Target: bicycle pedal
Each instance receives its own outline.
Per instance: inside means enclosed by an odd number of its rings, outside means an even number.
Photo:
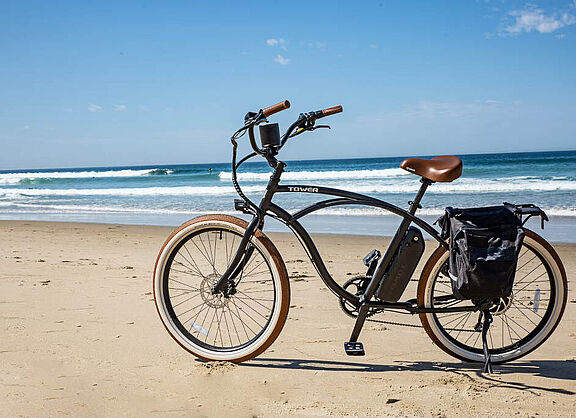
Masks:
[[[347,355],[352,356],[363,356],[366,354],[365,353],[362,342],[345,342],[344,345],[345,351]]]

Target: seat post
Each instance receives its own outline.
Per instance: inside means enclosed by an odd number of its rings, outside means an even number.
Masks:
[[[433,184],[435,182],[431,180],[423,177],[422,177],[420,181],[422,184],[414,200],[413,201],[409,201],[410,208],[409,210],[410,214],[415,215],[417,209],[421,209],[423,207],[419,204],[424,195],[429,185]]]

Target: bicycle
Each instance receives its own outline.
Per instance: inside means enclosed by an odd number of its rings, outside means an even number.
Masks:
[[[154,297],[157,310],[167,331],[177,343],[200,359],[240,362],[254,358],[271,345],[280,333],[287,318],[290,302],[290,285],[285,264],[274,244],[262,231],[267,216],[280,221],[295,233],[324,283],[338,297],[343,310],[356,320],[349,341],[343,344],[347,355],[364,355],[364,348],[358,339],[366,318],[385,311],[401,311],[418,315],[427,334],[443,351],[461,360],[472,362],[485,362],[485,371],[490,364],[515,360],[535,350],[551,335],[561,319],[567,301],[567,278],[562,262],[551,245],[533,231],[526,229],[524,242],[517,265],[513,292],[510,297],[492,301],[482,308],[466,300],[456,299],[452,294],[448,272],[448,244],[431,225],[416,216],[422,197],[429,186],[436,182],[451,182],[462,174],[462,162],[455,156],[435,157],[429,160],[412,158],[404,161],[401,167],[420,177],[421,186],[406,210],[379,199],[343,190],[313,185],[279,185],[286,164],[275,157],[288,140],[296,136],[325,126],[315,124],[318,119],[342,112],[342,106],[304,113],[280,137],[278,125],[268,123],[268,117],[291,106],[285,101],[246,115],[243,126],[232,135],[232,182],[241,199],[235,199],[235,209],[252,216],[250,222],[228,215],[206,215],[195,218],[178,227],[166,241],[159,253],[154,270]],[[358,205],[381,209],[401,217],[402,221],[384,254],[375,249],[363,259],[368,272],[339,285],[330,274],[312,238],[298,220],[319,210],[340,205]],[[255,156],[264,157],[273,171],[260,204],[254,203],[244,194],[237,180],[237,171],[242,164]],[[412,224],[426,232],[439,245],[426,262],[419,278],[416,297],[403,302],[398,301],[408,282],[383,289],[383,278],[411,276],[422,255],[424,242],[421,231]],[[331,196],[291,214],[271,201],[277,193],[305,193]],[[543,211],[532,205],[514,205],[515,212],[523,224],[530,217],[539,216],[543,225],[547,217]],[[237,140],[247,132],[253,152],[237,161]],[[398,256],[400,247],[411,248],[410,255],[403,258]],[[259,125],[261,146],[257,145],[254,129]]]

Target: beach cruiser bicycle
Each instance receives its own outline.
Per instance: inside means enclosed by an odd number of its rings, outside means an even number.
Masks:
[[[406,210],[373,197],[321,186],[279,184],[286,165],[275,157],[291,138],[322,127],[315,124],[317,120],[343,111],[341,106],[301,114],[284,134],[280,135],[278,124],[268,123],[267,117],[290,107],[290,102],[285,102],[246,115],[243,126],[232,136],[232,182],[241,199],[235,199],[235,209],[251,216],[250,221],[223,214],[201,216],[184,223],[166,240],[157,258],[154,273],[154,298],[159,315],[169,334],[185,349],[200,359],[240,362],[254,358],[271,345],[280,333],[287,318],[290,302],[290,285],[286,267],[281,255],[272,242],[262,231],[267,216],[282,222],[295,233],[324,283],[337,297],[344,312],[356,319],[350,338],[344,345],[347,355],[364,355],[364,346],[357,340],[367,318],[386,311],[418,314],[422,325],[432,341],[448,354],[465,361],[483,363],[488,372],[492,363],[501,363],[517,359],[533,351],[551,335],[561,319],[567,299],[567,278],[562,262],[551,245],[540,236],[523,226],[528,217],[540,217],[542,225],[547,218],[542,210],[531,204],[461,210],[448,208],[442,223],[442,233],[416,215],[425,191],[436,182],[451,182],[462,174],[462,162],[456,156],[440,156],[428,160],[412,158],[403,161],[400,167],[420,177],[421,186]],[[358,205],[381,209],[403,218],[387,249],[375,249],[363,258],[367,273],[340,284],[331,276],[312,238],[299,221],[316,211],[342,205]],[[255,155],[264,157],[272,170],[264,195],[257,205],[244,194],[237,180],[237,169]],[[292,214],[272,202],[276,193],[305,193],[331,196]],[[416,298],[399,301],[424,251],[423,229],[438,245],[425,263],[418,282]],[[253,152],[237,161],[237,141],[247,132]],[[502,219],[508,220],[507,228],[493,223]],[[256,140],[255,129],[259,126],[260,144]]]

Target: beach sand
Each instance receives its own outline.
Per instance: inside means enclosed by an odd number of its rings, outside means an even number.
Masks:
[[[423,329],[371,323],[366,325],[360,338],[366,350],[366,357],[346,357],[343,346],[351,331],[354,321],[341,312],[336,299],[325,287],[297,241],[290,234],[270,234],[285,259],[291,279],[292,297],[289,318],[278,340],[257,359],[238,365],[226,363],[201,363],[173,342],[158,318],[152,296],[152,272],[157,252],[173,228],[164,227],[5,221],[0,223],[0,416],[315,416],[319,415],[384,416],[525,416],[576,415],[576,294],[570,289],[564,319],[550,339],[535,352],[513,363],[495,367],[495,375],[481,376],[479,364],[465,364],[445,354],[430,341]],[[318,236],[319,246],[331,262],[328,267],[343,280],[365,270],[359,260],[350,258],[352,253],[363,255],[373,248],[381,248],[386,240],[378,237]],[[565,265],[570,283],[576,278],[576,245],[554,245]],[[386,314],[379,318],[419,324],[417,317]],[[427,255],[435,247],[428,244]]]

